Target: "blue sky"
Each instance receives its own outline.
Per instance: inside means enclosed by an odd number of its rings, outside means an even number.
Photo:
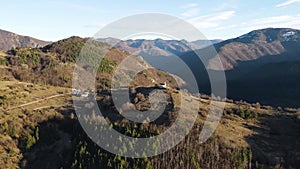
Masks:
[[[151,12],[169,14],[185,20],[189,22],[199,29],[207,38],[212,39],[218,38],[223,39],[232,38],[248,32],[252,30],[270,27],[288,27],[300,29],[300,0],[223,0],[225,1],[217,0],[204,1],[196,0],[185,0],[187,1],[177,0],[168,1],[160,0],[145,1],[137,0],[114,0],[110,1],[96,0],[85,1],[73,0],[43,0],[37,1],[29,0],[25,1],[21,0],[2,1],[0,13],[0,29],[8,30],[20,34],[35,37],[40,39],[54,41],[74,35],[85,37],[93,36],[98,31],[105,25],[126,16]]]

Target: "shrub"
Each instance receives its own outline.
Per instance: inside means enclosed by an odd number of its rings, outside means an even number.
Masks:
[[[111,80],[107,78],[103,78],[99,79],[100,83],[100,88],[102,89],[106,89],[104,90],[109,89],[111,88]]]
[[[8,61],[6,59],[2,58],[0,58],[0,65],[8,66],[6,65],[8,65]]]
[[[6,95],[2,95],[1,97],[0,95],[0,105],[3,105],[7,102],[8,98]]]
[[[35,137],[29,134],[27,135],[26,148],[27,150],[31,148],[36,142],[36,141]]]
[[[109,59],[103,58],[100,65],[98,69],[98,72],[100,72],[113,73],[114,69],[115,66],[117,65],[116,62],[108,60]]]
[[[258,117],[258,113],[254,111],[253,111],[249,108],[245,108],[247,109],[240,109],[240,113],[239,114],[241,118],[246,119],[257,119]]]

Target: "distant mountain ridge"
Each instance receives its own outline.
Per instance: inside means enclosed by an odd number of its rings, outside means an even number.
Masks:
[[[229,70],[233,68],[239,61],[246,61],[258,59],[265,56],[270,55],[279,55],[285,52],[292,51],[299,51],[296,46],[296,48],[292,46],[300,42],[300,30],[293,29],[289,28],[268,28],[264,29],[252,31],[247,34],[240,36],[236,38],[227,40],[222,42],[215,45],[216,49],[223,64],[225,70]],[[216,69],[218,70],[223,69],[219,67],[215,67],[214,63],[216,58],[214,56],[207,66],[212,69]]]
[[[107,43],[127,52],[137,54],[143,56],[152,56],[156,57],[165,56],[174,56],[174,55],[178,56],[190,51],[203,48],[213,44],[221,42],[223,40],[199,40],[191,42],[189,42],[185,40],[169,40],[157,39],[151,40],[141,39],[131,40],[133,39],[125,40],[121,40],[114,38],[104,38],[102,39],[96,39],[100,41]]]
[[[5,51],[9,50],[13,48],[20,47],[34,47],[32,48],[38,47],[42,47],[50,43],[52,42],[50,42],[41,40],[27,36],[24,36],[13,33],[8,31],[2,30],[0,28],[0,50],[4,50]]]
[[[180,74],[178,67],[177,68],[178,63],[179,57],[185,53],[204,48],[212,45],[216,43],[221,42],[221,40],[198,40],[193,42],[189,42],[185,40],[169,40],[157,39],[151,40],[141,39],[131,40],[133,39],[125,40],[121,40],[114,38],[106,38],[102,39],[96,39],[102,42],[108,43],[113,46],[121,50],[129,53],[135,55],[139,55],[143,57],[147,62],[156,68],[162,70],[176,74]]]
[[[227,40],[221,42],[205,48],[194,51],[188,52],[179,57],[189,63],[191,67],[196,67],[199,62],[198,57],[195,53],[201,56],[206,58],[207,63],[203,63],[207,69],[214,70],[223,70],[227,71],[232,70],[244,63],[251,61],[256,61],[256,64],[272,62],[276,62],[280,61],[300,59],[298,55],[300,52],[299,44],[300,46],[300,30],[293,29],[287,28],[268,28],[266,29],[256,30],[235,38]],[[213,46],[218,54],[210,52]],[[274,57],[280,55],[289,55],[285,57]],[[217,63],[220,58],[222,65],[218,64]],[[265,57],[267,56],[275,56],[273,57]]]
[[[207,63],[202,63],[194,52],[189,52],[179,57],[191,68],[196,77],[202,92],[210,93],[209,79],[205,68],[213,74],[221,71],[225,71],[227,82],[228,97],[236,100],[243,99],[252,102],[260,102],[264,104],[287,106],[297,106],[300,100],[300,70],[296,67],[300,67],[300,30],[288,28],[269,28],[252,31],[244,35],[218,43],[213,46],[216,50],[217,54],[211,52],[212,46],[195,51],[202,57],[206,57]],[[220,58],[222,65],[217,63]]]

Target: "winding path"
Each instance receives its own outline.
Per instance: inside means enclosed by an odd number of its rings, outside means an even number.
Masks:
[[[51,96],[45,98],[30,102],[20,105],[6,109],[7,110],[11,110],[23,107],[37,103],[51,99],[58,97],[67,96],[65,95],[69,95],[72,93],[66,93],[64,94],[59,94]]]

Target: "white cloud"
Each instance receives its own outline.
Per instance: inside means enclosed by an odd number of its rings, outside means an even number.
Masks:
[[[233,15],[234,17],[235,11],[227,11],[225,12],[218,13],[209,17],[211,18],[208,20],[213,21],[226,20],[232,17]]]
[[[264,18],[256,19],[251,22],[254,24],[269,24],[278,23],[285,22],[291,20],[295,19],[293,18],[295,17],[287,15],[283,15],[281,16],[277,16]]]
[[[290,5],[295,3],[300,2],[300,0],[288,0],[284,2],[276,5],[276,7],[282,7]]]
[[[251,31],[259,29],[272,28],[289,28],[300,29],[300,14],[296,14],[294,15],[282,15],[262,18],[250,20],[246,20],[242,22],[238,23],[228,24],[221,24],[216,27],[210,27],[209,31],[213,31],[214,36],[218,35],[219,36],[213,38],[221,38],[225,39],[230,37],[235,36],[239,34],[243,34]],[[235,34],[229,33],[227,32],[233,32],[231,31],[235,32]],[[226,34],[228,36],[225,38]],[[209,37],[212,38],[214,37]]]
[[[257,19],[241,24],[241,26],[244,30],[249,31],[257,29],[268,28],[268,27],[279,28],[291,28],[300,29],[300,14],[296,14],[298,15],[286,15],[269,17]]]
[[[208,15],[195,17],[188,20],[188,22],[189,22],[195,26],[199,28],[210,28],[219,26],[219,22],[225,20],[227,20],[234,16],[235,12],[236,11],[224,11],[226,12],[222,12]]]
[[[197,8],[192,8],[188,10],[181,14],[182,16],[187,17],[191,17],[199,14],[199,9]]]
[[[237,4],[232,2],[232,3],[225,2],[221,4],[214,9],[214,11],[219,11],[228,10],[237,9]]]
[[[191,3],[181,6],[181,8],[186,9],[191,8],[195,8],[199,6],[197,3]]]
[[[198,15],[200,10],[199,10],[198,6],[200,6],[196,3],[189,3],[191,4],[187,4],[180,7],[185,10],[183,13],[180,14],[184,17],[190,17]]]

